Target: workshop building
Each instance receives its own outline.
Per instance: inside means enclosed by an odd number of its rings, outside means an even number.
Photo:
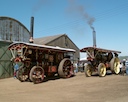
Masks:
[[[34,43],[43,45],[56,46],[66,48],[70,48],[76,50],[76,52],[74,54],[74,58],[70,58],[74,61],[78,61],[80,58],[80,54],[79,49],[71,39],[65,34],[61,34],[57,35],[49,36],[39,38],[35,38],[34,41]]]

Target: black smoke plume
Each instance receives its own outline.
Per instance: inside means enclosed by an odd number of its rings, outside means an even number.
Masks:
[[[83,5],[78,5],[76,2],[76,0],[68,0],[69,4],[69,5],[68,9],[70,13],[75,13],[82,17],[83,19],[87,21],[87,23],[93,31],[95,30],[93,26],[93,24],[95,20],[95,18],[90,16],[85,9]]]

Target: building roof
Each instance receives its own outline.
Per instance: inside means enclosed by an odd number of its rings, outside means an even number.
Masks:
[[[0,16],[0,20],[10,20],[14,21],[18,23],[22,26],[29,32],[29,30],[19,21],[13,18],[4,16]]]
[[[49,43],[53,41],[54,40],[55,40],[64,35],[66,34],[58,34],[60,35],[48,36],[39,38],[35,38],[34,41],[34,43],[39,44],[44,44],[44,45]]]
[[[108,52],[119,53],[122,53],[120,51],[112,50],[105,49],[101,48],[91,47],[87,47],[83,48],[79,51],[81,52],[85,52],[89,50],[96,50],[100,52],[106,52],[104,53]]]
[[[35,44],[39,44],[43,45],[41,44],[46,45],[55,40],[63,36],[64,36],[68,37],[68,38],[77,48],[78,49],[79,49],[72,40],[65,34],[61,34],[57,35],[49,36],[38,38],[34,38],[34,42]]]

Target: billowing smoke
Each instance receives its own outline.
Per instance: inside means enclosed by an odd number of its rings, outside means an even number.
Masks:
[[[90,16],[86,11],[83,5],[78,5],[76,2],[76,0],[68,0],[69,2],[69,8],[68,9],[70,14],[75,14],[76,14],[84,19],[93,31],[93,47],[96,47],[96,34],[95,30],[93,26],[93,24],[95,20],[95,18]],[[77,15],[75,15],[75,16],[76,16]]]
[[[76,0],[68,0],[69,4],[68,10],[70,13],[74,13],[79,15],[79,16],[83,17],[83,19],[87,21],[87,23],[93,31],[95,30],[93,26],[93,24],[95,20],[95,18],[90,16],[86,11],[83,5],[78,5],[76,2]]]
[[[89,25],[94,32],[95,30],[93,26],[93,22],[95,21],[95,18],[90,17],[87,22],[88,22]]]
[[[35,4],[32,9],[32,15],[36,15],[34,14],[36,13],[40,10],[43,5],[44,3],[45,5],[46,0],[38,0]]]

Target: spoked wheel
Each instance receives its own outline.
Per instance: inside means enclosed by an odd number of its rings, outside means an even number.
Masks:
[[[74,73],[72,64],[70,60],[71,59],[66,58],[62,60],[59,65],[58,72],[60,77],[67,78],[71,77]]]
[[[84,68],[85,74],[88,78],[89,77],[92,75],[92,68],[90,64],[86,64]]]
[[[104,77],[106,74],[106,67],[104,63],[100,63],[98,66],[98,73],[100,77]]]
[[[26,74],[24,70],[25,70],[24,67],[19,68],[16,72],[16,78],[20,80],[22,82],[26,81],[28,79],[28,75]]]
[[[44,77],[44,69],[42,67],[38,66],[34,66],[30,71],[30,72],[29,76],[31,81],[35,84],[40,83],[43,81]]]
[[[120,70],[120,61],[118,57],[113,58],[110,62],[110,67],[112,72],[116,74],[119,74]]]

